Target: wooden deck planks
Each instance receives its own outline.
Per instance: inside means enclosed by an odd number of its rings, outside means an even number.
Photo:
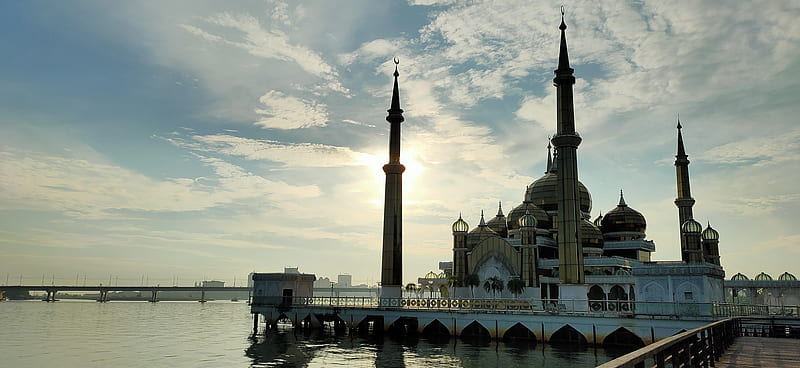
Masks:
[[[782,338],[754,337],[738,337],[733,344],[725,352],[721,357],[719,362],[716,363],[716,367],[779,367],[796,368],[800,367],[800,339]]]

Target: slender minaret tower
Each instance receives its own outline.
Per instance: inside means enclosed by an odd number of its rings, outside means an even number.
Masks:
[[[559,59],[553,82],[557,90],[557,133],[551,140],[557,152],[555,163],[558,167],[558,223],[559,275],[562,284],[582,284],[584,280],[583,254],[580,242],[580,213],[578,195],[577,148],[582,140],[575,130],[573,98],[573,92],[572,87],[575,82],[574,71],[569,64],[565,31],[567,27],[564,21],[564,11],[562,6],[562,21],[559,27],[561,34]]]
[[[678,139],[676,159],[674,163],[676,168],[677,188],[677,197],[674,202],[679,211],[679,231],[683,232],[682,226],[688,220],[693,218],[692,208],[695,202],[691,196],[688,166],[690,162],[684,148],[684,144],[681,131],[682,127],[678,117],[677,132],[678,130]],[[688,250],[685,237],[681,235],[681,250],[683,255]]]
[[[398,78],[399,74],[397,67],[399,60],[395,57],[396,68],[394,74],[394,83],[391,104],[386,120],[390,123],[389,156],[389,162],[382,167],[386,175],[383,236],[381,285],[381,298],[400,298],[402,294],[402,174],[406,168],[400,163],[400,125],[404,120],[400,106],[398,87]]]

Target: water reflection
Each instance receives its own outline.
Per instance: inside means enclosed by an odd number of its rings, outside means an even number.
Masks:
[[[254,338],[244,354],[253,361],[251,367],[400,367],[447,367],[470,368],[503,367],[594,367],[625,353],[627,351],[614,351],[584,346],[556,346],[520,341],[509,342],[478,340],[466,342],[461,339],[432,340],[422,337],[377,337],[373,335],[358,335],[334,334],[331,330],[298,332],[290,328],[282,328],[276,331],[269,331],[267,335]]]

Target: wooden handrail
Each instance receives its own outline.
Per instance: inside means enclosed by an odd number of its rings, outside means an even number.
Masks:
[[[597,368],[605,368],[644,367],[647,360],[652,360],[655,367],[664,367],[665,361],[671,361],[674,366],[695,366],[704,361],[708,363],[718,360],[722,353],[733,341],[739,335],[741,319],[737,317],[722,320],[681,333],[656,342],[642,348],[598,366]]]

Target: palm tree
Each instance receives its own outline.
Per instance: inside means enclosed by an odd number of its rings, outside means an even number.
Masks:
[[[419,289],[416,284],[412,283],[408,283],[405,287],[405,291],[410,294],[412,294],[412,296],[417,293]]]
[[[516,297],[519,297],[520,294],[522,294],[525,286],[523,281],[521,279],[517,278],[511,278],[507,283],[508,290]]]
[[[465,277],[464,283],[465,281],[466,286],[469,286],[471,290],[472,296],[474,299],[474,288],[479,286],[480,282],[479,278],[477,274],[470,274]]]
[[[491,291],[493,291],[494,290],[493,285],[492,278],[490,278],[484,281],[483,287],[487,294]]]
[[[490,278],[491,282],[491,286],[492,292],[494,297],[497,292],[501,293],[502,296],[502,292],[504,289],[504,284],[503,280],[496,276],[494,276]]]
[[[454,295],[454,287],[461,284],[461,281],[455,275],[451,275],[447,277],[446,284],[448,288],[449,292],[449,293],[448,297],[452,298]]]

